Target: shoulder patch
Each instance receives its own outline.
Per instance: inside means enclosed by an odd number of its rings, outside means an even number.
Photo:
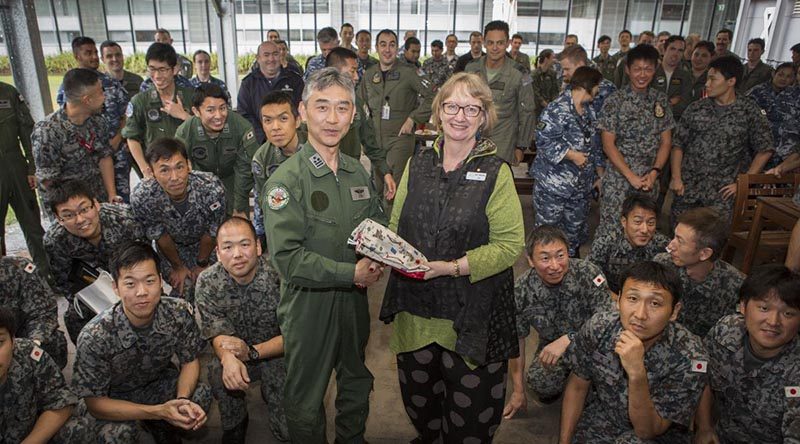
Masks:
[[[28,273],[29,274],[33,273],[36,269],[36,267],[33,263],[29,263],[24,267],[24,271]]]
[[[245,140],[250,140],[254,138],[254,132],[255,131],[251,130],[245,135]]]
[[[540,130],[544,130],[546,128],[547,124],[545,122],[541,121],[537,124],[537,129]]]
[[[210,205],[210,207],[209,207],[211,211],[215,211],[219,209],[222,206],[220,202],[217,201]]]
[[[767,115],[767,111],[766,110],[762,108],[761,110],[761,114],[765,116]]]
[[[129,102],[126,109],[126,117],[130,118],[133,114],[134,112],[134,108],[132,102]]]
[[[664,108],[659,101],[656,101],[654,107],[654,116],[657,118],[662,118],[665,116],[665,112]]]
[[[267,195],[267,202],[270,209],[275,210],[279,210],[283,208],[288,204],[289,200],[289,195],[286,189],[280,186],[271,189]]]
[[[34,346],[30,355],[31,359],[32,359],[37,362],[39,362],[40,361],[43,354],[43,350],[39,347],[38,346]]]
[[[606,281],[605,277],[601,274],[598,274],[593,280],[593,284],[594,282],[595,286],[600,287],[603,283],[607,282]]]
[[[786,386],[785,389],[785,396],[788,398],[796,398],[800,397],[800,387],[798,386]]]
[[[691,360],[691,371],[694,373],[707,373],[707,361],[703,360]]]

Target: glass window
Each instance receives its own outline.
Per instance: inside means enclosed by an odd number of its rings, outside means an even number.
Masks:
[[[615,53],[619,48],[618,38],[619,32],[626,28],[624,21],[626,6],[626,0],[603,0],[602,5],[601,14],[599,19],[597,37],[604,35],[609,35],[612,39],[612,47],[611,54]]]
[[[577,35],[579,43],[585,48],[590,57],[593,57],[592,49],[596,47],[594,40],[596,39],[595,34],[595,29],[597,14],[598,0],[573,0],[569,26],[569,33]]]
[[[655,10],[656,0],[631,0],[628,18],[628,28],[634,35],[634,39],[641,32],[647,30],[653,31],[653,22]]]

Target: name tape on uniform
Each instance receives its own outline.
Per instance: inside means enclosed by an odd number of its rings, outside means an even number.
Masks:
[[[466,177],[467,180],[477,181],[481,181],[482,182],[486,180],[487,175],[488,174],[484,172],[480,172],[470,171],[472,172],[467,172]]]

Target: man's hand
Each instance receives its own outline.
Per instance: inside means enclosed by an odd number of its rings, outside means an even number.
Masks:
[[[683,195],[685,191],[685,187],[681,179],[673,176],[671,179],[669,186],[670,190],[672,190],[676,195],[681,196]]]
[[[720,444],[719,437],[713,429],[700,429],[696,430],[692,441],[693,444]]]
[[[37,180],[35,176],[36,175],[28,175],[27,177],[27,181],[28,185],[31,190],[36,190]]]
[[[642,181],[642,191],[651,191],[653,188],[657,180],[658,174],[655,170],[651,170],[641,176]]]
[[[384,196],[387,201],[392,201],[396,193],[396,183],[393,178],[392,174],[384,174]]]
[[[229,353],[224,355],[224,357],[221,362],[222,368],[222,378],[225,388],[229,390],[247,390],[251,381],[248,374],[247,366],[234,355]]]
[[[588,160],[588,156],[584,153],[575,150],[569,149],[565,157],[576,165],[580,168],[583,168],[586,164]]]
[[[563,335],[543,348],[538,358],[541,363],[544,367],[552,367],[556,365],[561,357],[567,349],[571,341],[567,335]]]
[[[632,173],[631,172],[631,176],[627,177],[626,178],[632,187],[637,190],[641,190],[645,187],[645,182],[643,178]]]
[[[249,361],[249,348],[245,341],[237,337],[224,335],[220,335],[221,340],[220,343],[220,348],[230,352],[239,360],[245,362]]]
[[[182,265],[179,267],[173,267],[170,273],[169,277],[169,281],[171,286],[176,289],[179,295],[183,295],[183,292],[186,279],[192,279],[192,272],[186,266]]]
[[[356,264],[354,276],[354,284],[359,287],[364,288],[368,287],[378,281],[382,277],[383,271],[383,266],[380,264],[366,257],[364,257],[357,262]]]
[[[779,178],[781,177],[784,172],[782,167],[780,165],[777,166],[768,170],[763,173],[765,174],[769,174],[774,175]]]
[[[509,419],[513,418],[518,411],[525,412],[527,408],[527,400],[524,388],[515,388],[515,389],[512,393],[511,397],[508,402],[505,406],[502,414],[504,419]]]
[[[676,96],[669,99],[670,106],[674,106],[678,104],[681,100],[681,98],[680,96]]]
[[[406,119],[406,120],[401,127],[398,136],[406,134],[411,134],[413,133],[414,121],[410,117]]]
[[[646,370],[644,366],[644,346],[641,340],[635,334],[628,330],[624,330],[621,335],[615,346],[615,351],[619,356],[624,369],[630,378],[636,376],[642,376],[646,374]]]
[[[719,190],[724,200],[728,200],[735,197],[737,190],[737,185],[736,183],[732,183],[723,187]]]
[[[182,120],[186,120],[191,116],[184,110],[183,104],[179,95],[176,97],[176,101],[166,100],[163,101],[163,105],[160,110],[173,117]]]
[[[191,401],[186,399],[173,399],[160,405],[158,414],[163,420],[176,427],[186,430],[196,430],[205,423],[206,417],[205,412],[198,405]]]

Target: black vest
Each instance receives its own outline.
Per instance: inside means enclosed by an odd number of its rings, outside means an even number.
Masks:
[[[430,260],[453,260],[464,256],[466,252],[489,243],[489,225],[485,211],[500,169],[504,161],[492,154],[474,158],[460,168],[445,174],[439,155],[431,148],[419,152],[409,163],[408,191],[399,220],[398,234],[422,252]],[[427,281],[411,279],[395,271],[390,276],[383,302],[380,318],[387,323],[392,321],[396,313],[404,311],[420,317],[452,320],[457,336],[455,351],[481,365],[505,360],[519,355],[518,342],[515,329],[515,306],[513,296],[513,271],[510,267],[504,271],[472,284],[467,276],[456,278],[444,276]],[[467,173],[472,179],[486,175],[484,180],[468,180]]]

